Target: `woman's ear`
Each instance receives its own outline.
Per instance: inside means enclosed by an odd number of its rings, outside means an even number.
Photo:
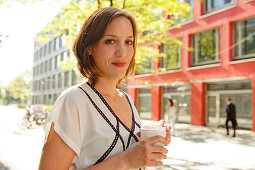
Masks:
[[[90,47],[88,50],[88,55],[92,55],[92,49]]]

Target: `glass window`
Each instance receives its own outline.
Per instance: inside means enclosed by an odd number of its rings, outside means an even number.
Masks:
[[[249,81],[245,81],[241,82],[237,81],[238,82],[224,83],[211,83],[207,85],[207,90],[210,91],[214,91],[227,90],[225,89],[232,90],[238,90],[251,89],[251,82]]]
[[[47,79],[47,90],[51,89],[50,88],[50,84],[51,78],[49,76]]]
[[[142,89],[138,89],[138,111],[140,115],[141,118],[146,119],[151,119],[151,89],[149,88],[140,88]]]
[[[42,57],[42,48],[40,48],[40,53],[39,51],[40,60]]]
[[[45,85],[46,85],[45,79],[42,79],[42,91],[46,90],[45,89]]]
[[[37,65],[36,71],[36,75],[39,75],[39,66],[41,65]]]
[[[55,69],[57,69],[58,65],[58,56],[55,56]]]
[[[38,91],[40,91],[41,90],[42,80],[39,80],[38,83]]]
[[[72,70],[72,85],[75,85],[76,83],[76,74],[74,70]]]
[[[186,21],[192,18],[193,18],[193,0],[177,0],[177,1],[185,3],[189,6],[190,10],[189,11],[182,11],[181,15],[180,15],[176,13],[174,13],[171,17],[171,18],[174,22],[175,23],[185,22]],[[187,10],[187,8],[185,9]]]
[[[225,119],[226,113],[225,114],[226,104],[226,98],[229,97],[232,99],[232,103],[234,103],[236,107],[236,116],[238,124],[239,127],[243,127],[251,129],[252,125],[252,106],[251,93],[234,93],[230,94],[224,94],[220,95],[220,116],[222,120],[223,118],[223,124]]]
[[[57,94],[54,94],[53,99],[53,104],[57,99]]]
[[[64,74],[64,86],[67,87],[68,86],[69,78],[69,72],[67,70]]]
[[[161,118],[164,119],[164,115],[166,114],[168,106],[168,99],[171,98],[175,100],[176,111],[178,115],[178,122],[189,123],[191,118],[190,117],[190,103],[191,99],[190,90],[190,85],[186,84],[187,85],[170,86],[162,87],[162,113]]]
[[[63,36],[64,38],[63,33],[59,38],[59,48],[61,48],[63,46],[62,41]]]
[[[55,58],[53,58],[55,57],[51,58],[51,66],[52,66],[51,70],[54,70],[55,66],[54,62]]]
[[[234,36],[234,59],[250,58],[255,57],[255,18],[254,18],[235,23],[233,28]]]
[[[46,56],[47,52],[47,45],[48,44],[44,45],[43,50],[43,56]]]
[[[55,89],[55,75],[53,75],[52,78],[52,89]]]
[[[45,63],[41,63],[40,75],[41,74],[43,74],[43,64]]]
[[[236,2],[236,0],[204,0],[204,13],[206,13],[220,9],[232,4]]]
[[[58,75],[58,88],[61,88],[62,86],[62,77],[60,72]]]
[[[141,53],[140,55],[143,56],[139,58],[139,62],[140,63],[136,62],[135,68],[137,72],[135,73],[138,75],[151,73],[153,68],[153,58],[154,52],[152,47],[142,47],[141,49],[140,47]]]
[[[50,54],[51,53],[51,49],[52,43],[50,40],[48,47],[48,54]]]
[[[44,68],[44,72],[47,73],[47,61],[45,61]]]
[[[216,124],[214,125],[223,126],[225,125],[226,117],[226,111],[225,113],[226,105],[226,98],[229,97],[233,100],[232,101],[236,106],[236,114],[238,125],[241,128],[249,128],[249,130],[252,126],[252,118],[251,120],[252,110],[251,108],[252,104],[252,98],[251,81],[249,80],[245,80],[241,81],[213,83],[207,84],[207,90],[208,94],[207,101],[207,120],[206,118],[207,123]]]
[[[62,60],[61,61],[61,56],[62,55],[58,54],[57,59],[57,68],[60,68],[60,63]]]
[[[59,37],[56,37],[54,40],[54,50],[57,50],[59,47]]]
[[[37,56],[38,54],[36,50],[34,53],[34,61],[37,61]]]
[[[36,71],[36,67],[33,67],[33,77],[35,77]]]
[[[181,51],[181,49],[179,45],[175,43],[170,43],[172,44],[163,44],[161,47],[162,53],[164,53],[164,56],[162,57],[161,58],[160,66],[161,70],[159,71],[164,71],[178,68],[180,67]]]
[[[52,59],[53,61],[52,57],[48,62],[49,66],[48,70],[49,69],[50,72],[52,68]]]
[[[209,64],[219,62],[219,58],[218,54],[219,48],[219,33],[218,29],[215,29],[211,30],[193,35],[192,40],[193,51],[192,54],[192,64],[193,66],[200,65]]]
[[[61,57],[60,61],[64,61],[64,51],[63,53],[62,51],[61,55],[60,59]]]

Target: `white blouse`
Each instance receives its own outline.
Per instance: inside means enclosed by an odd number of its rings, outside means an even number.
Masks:
[[[139,140],[139,137],[136,135],[140,128],[140,119],[132,98],[125,93],[132,110],[132,128],[130,129],[118,118],[101,94],[85,80],[86,81],[69,88],[62,93],[56,101],[49,115],[45,128],[46,140],[52,123],[53,121],[55,125],[54,129],[56,132],[63,140],[76,154],[73,159],[72,164],[69,170],[86,168],[101,162],[106,159],[112,156],[122,152]]]

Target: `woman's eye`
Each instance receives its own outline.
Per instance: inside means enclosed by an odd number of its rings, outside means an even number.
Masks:
[[[129,40],[128,41],[127,39],[126,44],[131,45],[133,45],[133,41]]]
[[[114,40],[107,40],[106,39],[105,44],[114,44]]]

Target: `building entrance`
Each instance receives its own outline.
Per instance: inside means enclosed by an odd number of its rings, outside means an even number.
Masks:
[[[251,115],[252,117],[251,103],[252,103],[251,99],[252,93],[250,81],[246,81],[242,82],[227,83],[213,84],[208,84],[207,86],[206,103],[206,115],[205,122],[207,126],[225,127],[226,115],[225,111],[226,105],[226,98],[229,97],[233,100],[232,101],[236,106],[236,116],[239,128],[251,129],[252,127],[252,122]]]

